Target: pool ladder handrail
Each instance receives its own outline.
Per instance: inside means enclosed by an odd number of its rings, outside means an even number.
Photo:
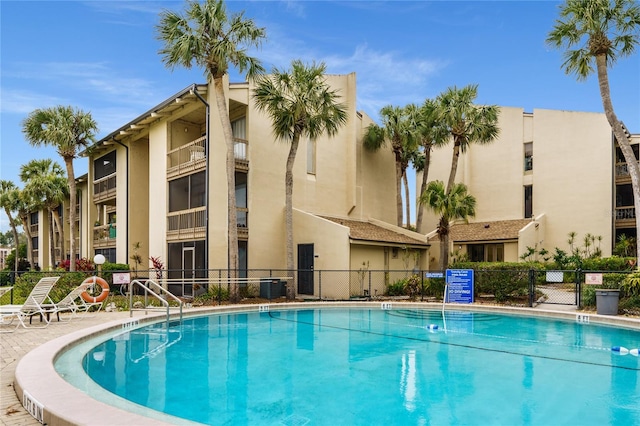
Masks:
[[[167,323],[169,323],[170,317],[170,308],[169,303],[165,298],[169,298],[178,303],[180,314],[180,322],[182,322],[183,311],[183,302],[176,296],[151,279],[147,279],[144,284],[138,280],[134,280],[130,283],[129,296],[129,301],[130,317],[132,317],[134,309],[133,306],[133,296],[134,292],[133,289],[136,285],[143,289],[145,293],[144,308],[139,308],[134,310],[145,310],[145,314],[148,312],[148,293],[152,295],[162,303],[166,309]],[[150,284],[158,293],[154,292],[149,286]]]

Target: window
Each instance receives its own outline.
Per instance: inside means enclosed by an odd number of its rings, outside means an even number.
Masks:
[[[95,254],[102,254],[105,258],[107,262],[112,263],[116,263],[116,249],[114,248],[106,248],[104,249],[97,249],[95,250]]]
[[[634,206],[634,199],[633,192],[631,184],[624,184],[620,185],[616,185],[616,207],[623,207]]]
[[[31,225],[35,225],[39,223],[39,216],[38,212],[33,212],[35,213],[30,213],[30,223]]]
[[[247,278],[248,274],[248,262],[247,258],[248,250],[248,241],[238,241],[238,267],[239,271],[238,273],[238,277],[243,278]]]
[[[533,215],[533,196],[532,185],[527,185],[525,186],[524,187],[524,218],[531,218]]]
[[[169,182],[169,211],[171,212],[190,209],[204,206],[206,201],[205,172],[200,172],[177,179],[173,180]]]
[[[468,256],[470,261],[475,262],[504,262],[504,245],[501,243],[496,243],[494,244],[469,244],[467,247]]]
[[[116,152],[115,150],[99,158],[94,161],[94,180],[98,180],[105,177],[110,175],[116,172]]]
[[[616,147],[616,162],[619,163],[626,163],[626,161],[624,155],[621,150],[620,147]],[[640,158],[640,145],[636,144],[631,145],[634,155],[636,159]]]
[[[247,214],[248,216],[247,207],[247,173],[237,172],[235,174],[235,186],[237,214],[237,226],[244,227],[248,227]]]
[[[533,144],[534,143],[530,142],[524,144],[524,170],[527,171],[531,171],[533,168]]]
[[[316,174],[316,141],[309,138],[307,141],[307,174]]]
[[[38,250],[39,248],[39,238],[37,237],[32,237],[32,249],[34,250]]]
[[[232,137],[237,138],[246,140],[246,117],[243,117],[236,120],[235,120],[231,123],[232,131]]]

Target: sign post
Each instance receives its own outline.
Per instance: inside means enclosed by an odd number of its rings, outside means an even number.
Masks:
[[[446,269],[446,283],[447,289],[445,302],[454,303],[469,304],[474,302],[474,271],[471,269]]]

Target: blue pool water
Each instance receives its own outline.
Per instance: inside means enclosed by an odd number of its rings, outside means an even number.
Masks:
[[[126,331],[93,348],[84,356],[83,367],[89,376],[108,391],[146,407],[200,423],[220,425],[378,425],[548,425],[552,424],[613,425],[640,425],[640,358],[629,354],[624,356],[610,350],[614,346],[640,348],[640,331],[566,321],[470,312],[445,312],[423,310],[340,308],[221,314],[195,318],[168,327],[163,323]]]

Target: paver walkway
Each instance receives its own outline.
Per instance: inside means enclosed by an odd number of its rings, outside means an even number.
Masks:
[[[40,425],[22,406],[14,391],[15,369],[20,359],[30,351],[45,342],[81,329],[115,320],[129,317],[129,312],[100,312],[84,318],[75,318],[70,321],[59,322],[54,319],[48,327],[39,329],[25,329],[20,327],[12,333],[0,333],[0,426],[26,425]],[[34,317],[34,325],[39,321]],[[8,329],[3,324],[2,329]],[[60,314],[65,320],[64,314]]]

